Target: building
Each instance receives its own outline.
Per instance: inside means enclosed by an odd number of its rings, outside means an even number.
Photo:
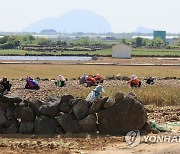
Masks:
[[[129,45],[123,44],[118,44],[114,46],[112,50],[112,57],[115,58],[131,58],[131,47],[127,46]]]
[[[166,45],[166,31],[154,31],[153,33],[153,37],[154,39],[158,37],[162,38],[162,39]]]

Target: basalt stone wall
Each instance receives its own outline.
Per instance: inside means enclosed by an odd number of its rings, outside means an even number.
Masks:
[[[12,94],[4,95],[4,96],[0,94],[0,133],[15,133],[28,134],[32,133],[37,134],[51,134],[55,133],[59,134],[66,133],[84,133],[82,132],[93,133],[116,134],[123,135],[131,130],[136,130],[140,129],[144,126],[147,121],[147,114],[145,109],[141,103],[136,99],[136,97],[130,94],[126,95],[122,93],[118,93],[113,97],[107,97],[99,98],[94,102],[88,102],[82,99],[73,97],[72,95],[64,95],[60,97],[50,96],[48,97],[42,102],[37,99],[22,100],[21,98],[17,96]]]

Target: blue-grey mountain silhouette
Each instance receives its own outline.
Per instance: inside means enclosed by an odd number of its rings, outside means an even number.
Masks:
[[[97,33],[112,32],[111,27],[107,20],[103,17],[91,11],[78,9],[74,9],[76,10],[72,10],[57,18],[46,18],[39,21],[31,24],[27,27],[22,30],[25,32],[35,32],[39,33],[41,30],[46,29],[53,29],[57,31],[62,33],[64,32],[68,33],[79,32],[90,33],[92,32]]]
[[[140,26],[140,27],[137,28],[135,32],[138,33],[153,33],[154,30],[153,29],[149,29],[145,27]]]
[[[40,34],[47,35],[52,34],[50,35],[57,34],[57,32],[53,29],[44,29],[40,31]]]

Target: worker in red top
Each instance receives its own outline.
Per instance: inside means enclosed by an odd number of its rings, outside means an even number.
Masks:
[[[141,86],[141,82],[137,77],[136,75],[132,75],[131,78],[128,83],[131,88],[136,88]]]
[[[90,87],[96,85],[96,79],[91,76],[87,76],[85,77],[86,81],[87,87]]]
[[[94,78],[96,81],[96,83],[103,83],[103,77],[101,75],[97,74]]]

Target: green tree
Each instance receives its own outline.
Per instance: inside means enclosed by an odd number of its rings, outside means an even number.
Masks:
[[[50,40],[43,38],[39,38],[36,40],[38,45],[43,46],[50,46],[55,44]]]
[[[14,49],[19,47],[20,45],[20,41],[16,38],[18,37],[11,35],[13,36],[4,36],[4,37],[0,39],[0,49]]]
[[[156,47],[161,48],[165,46],[165,44],[162,38],[160,37],[156,37],[158,38],[153,39],[152,44],[153,47]]]
[[[143,38],[141,37],[137,37],[135,40],[135,47],[139,47],[143,46]]]

